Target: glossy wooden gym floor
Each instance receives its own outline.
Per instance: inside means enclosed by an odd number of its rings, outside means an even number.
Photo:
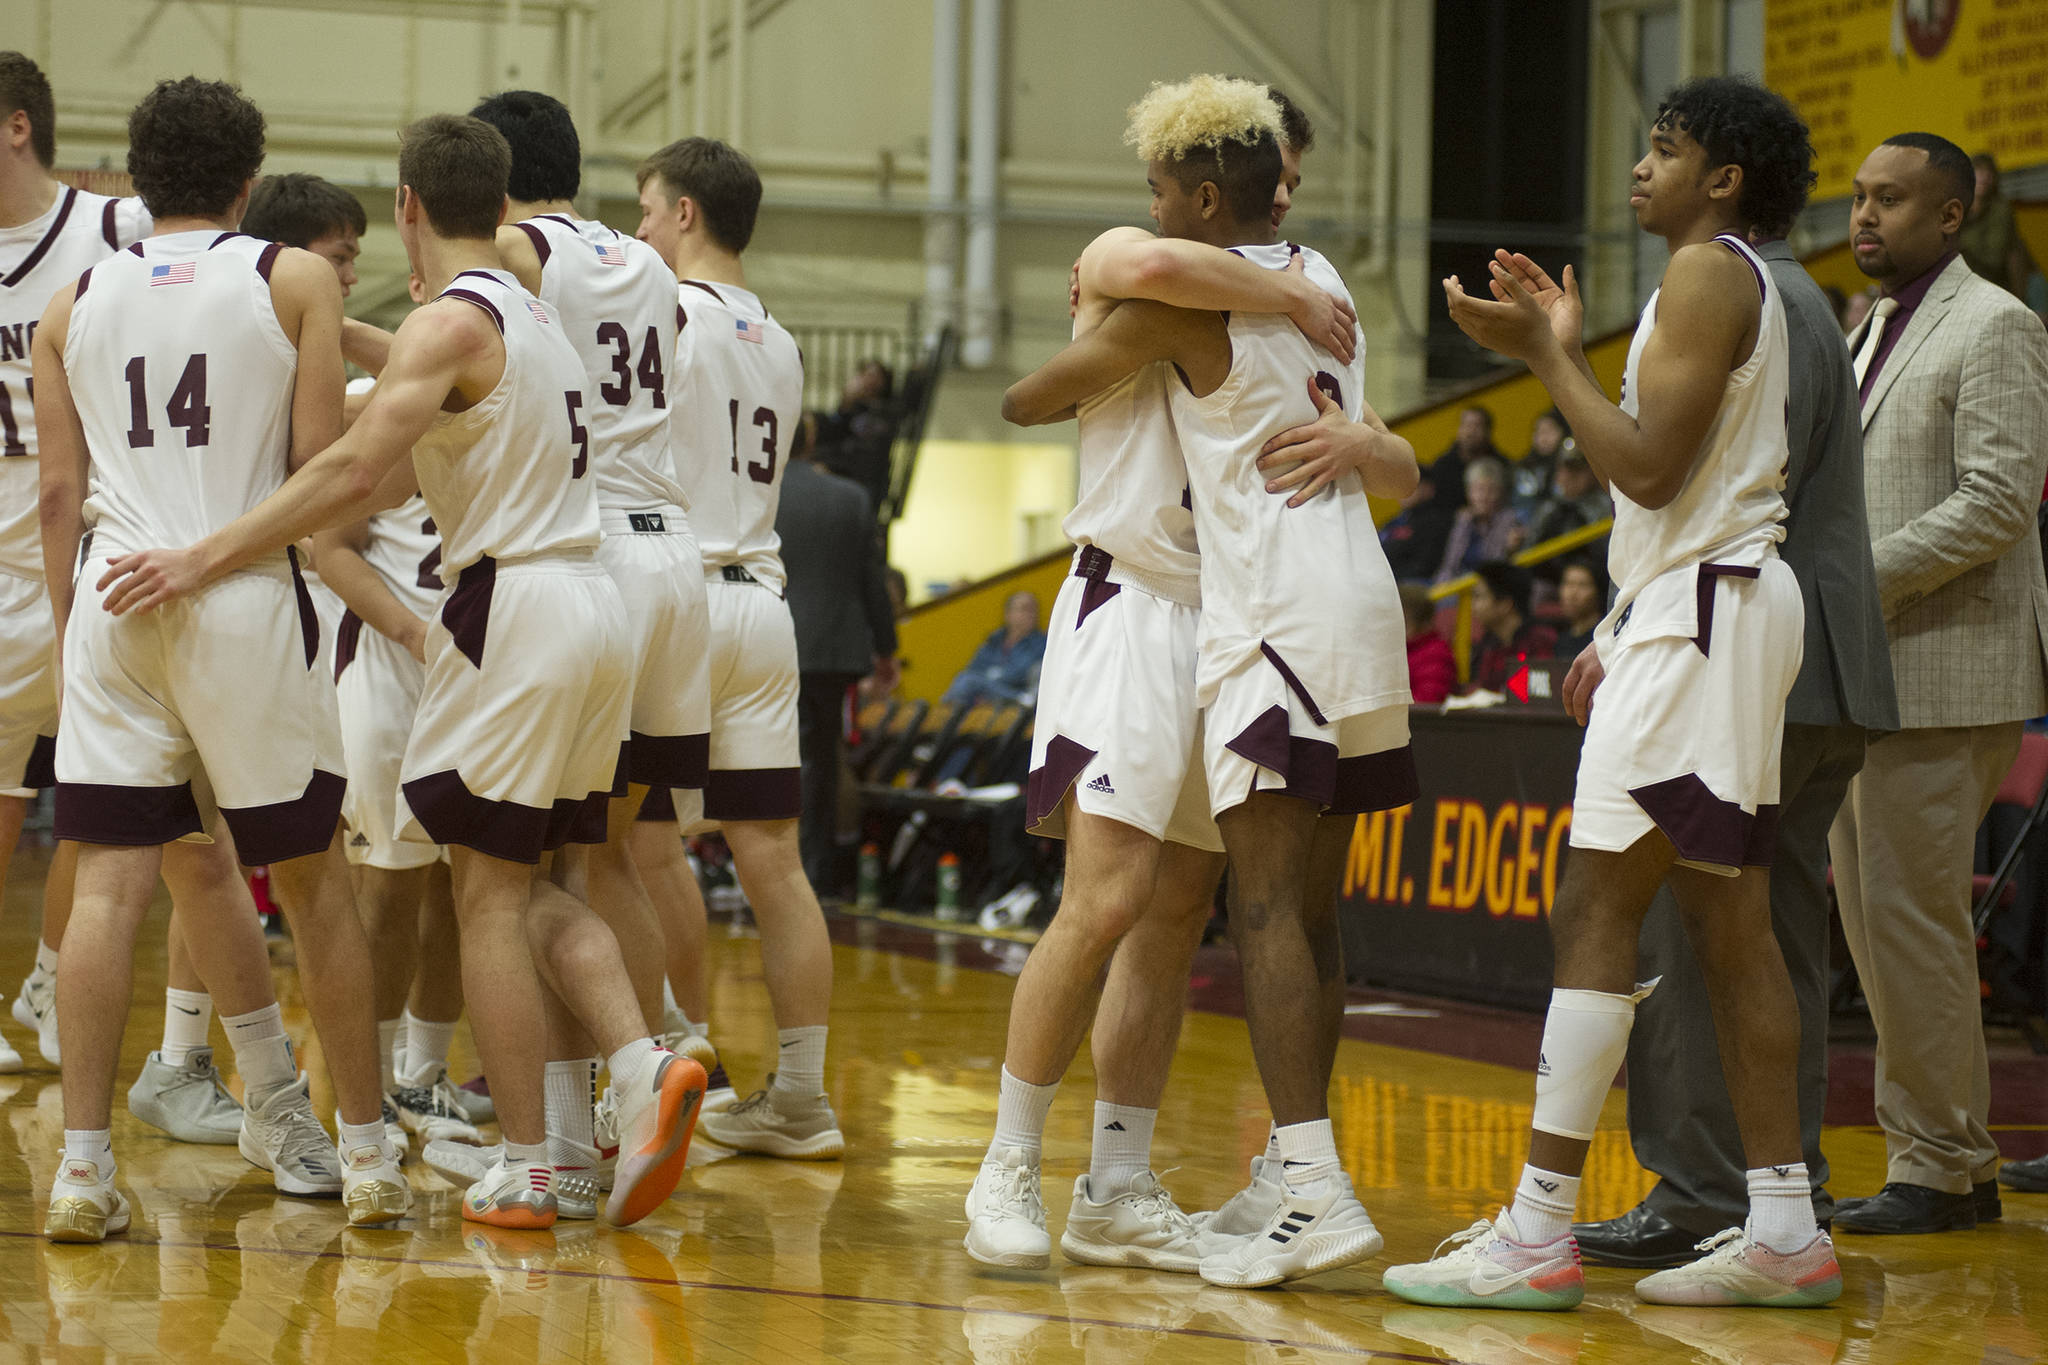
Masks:
[[[961,1200],[989,1134],[1016,947],[969,938],[939,942],[880,923],[840,921],[829,1084],[849,1143],[844,1162],[817,1165],[738,1157],[695,1166],[668,1207],[630,1232],[566,1223],[550,1234],[480,1232],[459,1222],[456,1192],[415,1166],[416,1215],[391,1231],[348,1231],[337,1203],[284,1199],[231,1148],[174,1145],[115,1111],[120,1178],[135,1207],[133,1232],[102,1247],[51,1247],[37,1235],[60,1144],[60,1088],[11,1022],[30,1069],[0,1085],[0,1359],[234,1361],[810,1361],[1413,1361],[2020,1362],[2048,1356],[2048,1197],[2006,1194],[2006,1221],[1971,1234],[1843,1241],[1847,1294],[1835,1309],[1810,1312],[1641,1308],[1629,1293],[1634,1272],[1590,1270],[1587,1305],[1574,1315],[1488,1314],[1402,1307],[1377,1287],[1382,1260],[1275,1291],[1206,1288],[1194,1278],[1064,1265],[1037,1272],[992,1272],[965,1257]],[[1348,1039],[1340,1053],[1333,1111],[1348,1170],[1397,1258],[1411,1259],[1504,1201],[1519,1165],[1531,1083],[1522,1069],[1468,1059],[1481,1032],[1536,1043],[1527,1021],[1361,1012],[1355,1023],[1369,1036],[1442,1040],[1430,1050]],[[1234,1190],[1264,1138],[1264,1105],[1239,1019],[1198,1010],[1188,1018],[1154,1153],[1185,1208],[1211,1207]],[[772,1032],[754,944],[714,925],[715,1017],[737,1083],[755,1084]],[[1055,1230],[1085,1159],[1091,1078],[1085,1052],[1052,1115],[1045,1182]],[[1622,1134],[1622,1095],[1616,1091],[1588,1173],[1586,1217],[1621,1212],[1647,1187]],[[28,966],[43,857],[24,849],[0,929],[0,982],[11,990]],[[161,917],[146,929],[120,1085],[124,1092],[160,1026]],[[1830,1132],[1838,1193],[1868,1193],[1882,1177],[1882,1144],[1874,1128],[1847,1126]],[[2001,1082],[2029,1085],[2028,1123],[1998,1125],[2009,1155],[2041,1151],[2043,1066],[2031,1058],[2001,1068]],[[325,1114],[332,1108],[291,970],[278,971],[279,989]],[[456,1067],[469,1075],[475,1060],[463,1036]]]

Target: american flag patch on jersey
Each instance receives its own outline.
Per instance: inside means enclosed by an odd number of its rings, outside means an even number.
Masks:
[[[735,318],[736,337],[740,340],[756,344],[763,344],[766,327],[763,323],[755,323],[743,318]]]
[[[610,266],[621,266],[627,263],[627,254],[624,246],[608,243],[594,243],[593,248],[601,263]]]
[[[176,263],[152,265],[148,282],[151,287],[192,283],[195,279],[196,263],[191,261]]]
[[[530,298],[524,301],[528,311],[536,320],[544,324],[552,324],[552,320],[541,304]]]

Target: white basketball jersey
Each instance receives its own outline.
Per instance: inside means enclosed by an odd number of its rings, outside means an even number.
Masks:
[[[39,320],[56,293],[98,262],[147,235],[152,224],[139,199],[112,199],[62,186],[48,212],[18,227],[0,228],[0,571],[41,580],[43,572],[37,508],[38,489],[37,446],[32,398],[31,342]]]
[[[416,492],[396,507],[372,514],[367,523],[368,542],[362,556],[402,604],[419,616],[431,616],[444,585],[439,575],[442,553],[440,540],[423,497]],[[350,379],[345,390],[350,394],[366,394],[374,389],[374,378]],[[427,442],[435,438],[430,431]]]
[[[775,526],[782,472],[802,418],[803,360],[793,337],[767,313],[754,293],[732,285],[686,280],[679,287],[680,330],[676,350],[674,454],[676,475],[687,495],[688,514],[708,575],[727,565],[740,565],[759,581],[780,592],[785,581]]]
[[[594,221],[545,214],[516,224],[532,243],[541,262],[541,300],[575,346],[585,369],[592,466],[600,506],[607,510],[682,510],[684,493],[676,484],[670,451],[671,379],[668,372],[677,334],[673,271],[654,248]]]
[[[483,310],[499,328],[504,342],[504,369],[500,381],[484,399],[461,413],[443,413],[412,454],[420,491],[442,539],[441,577],[451,578],[482,556],[505,559],[594,550],[600,539],[584,370],[575,348],[544,304],[526,292],[507,271],[471,269],[458,274],[439,298],[460,299]]]
[[[1751,356],[1728,376],[1719,409],[1677,497],[1655,511],[1633,503],[1619,488],[1611,489],[1615,508],[1608,563],[1619,592],[1609,619],[1616,619],[1644,586],[1667,570],[1707,562],[1753,566],[1773,555],[1783,536],[1785,468],[1789,458],[1786,417],[1789,394],[1789,333],[1779,290],[1759,257],[1740,239],[1726,233],[1713,239],[1739,254],[1752,269],[1761,300],[1757,337]],[[1658,291],[1646,303],[1628,355],[1620,407],[1632,418],[1638,414],[1640,358],[1657,322]]]
[[[1355,419],[1363,402],[1364,344],[1349,367],[1308,341],[1285,315],[1237,313],[1227,318],[1232,355],[1228,376],[1214,392],[1198,399],[1177,376],[1169,383],[1174,421],[1188,475],[1201,554],[1202,617],[1197,696],[1204,706],[1214,699],[1217,681],[1254,653],[1268,656],[1310,708],[1329,719],[1408,701],[1405,623],[1361,480],[1346,476],[1298,509],[1265,489],[1267,476],[1255,463],[1267,439],[1318,417],[1306,388],[1311,378]],[[1252,263],[1280,270],[1299,252],[1311,282],[1348,301],[1349,292],[1335,269],[1316,251],[1280,243],[1233,248]]]
[[[1200,566],[1187,472],[1173,423],[1168,386],[1179,382],[1169,364],[1152,363],[1078,406],[1078,488],[1075,506],[1061,525],[1068,539],[1078,546],[1095,546],[1109,553],[1119,566],[1158,595],[1189,605],[1200,605]]]
[[[243,515],[277,490],[287,477],[298,353],[279,322],[270,289],[269,270],[283,247],[240,234],[209,229],[151,237],[97,264],[79,279],[66,339],[64,365],[92,459],[85,515],[97,553],[187,546]]]

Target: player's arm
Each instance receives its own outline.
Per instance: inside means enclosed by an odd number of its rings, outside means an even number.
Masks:
[[[235,521],[183,550],[154,549],[115,560],[100,586],[116,585],[105,600],[109,611],[147,610],[192,592],[256,558],[322,529],[367,516],[381,504],[380,487],[431,426],[452,391],[480,400],[502,377],[502,346],[495,328],[478,308],[453,300],[420,308],[408,317],[394,339],[391,361],[360,418],[348,432],[294,473],[276,493]]]
[[[1286,314],[1310,341],[1330,351],[1342,364],[1350,365],[1357,349],[1356,314],[1351,304],[1308,281],[1298,254],[1285,271],[1261,267],[1231,252],[1204,243],[1157,236],[1134,227],[1121,227],[1102,234],[1085,250],[1078,265],[1081,294],[1116,300],[1147,299],[1190,310]]]
[[[351,318],[343,321],[341,337],[342,351],[346,360],[373,375],[381,375],[387,363],[394,335],[370,323]]]
[[[83,512],[89,466],[88,446],[62,359],[76,286],[66,286],[55,295],[37,326],[32,347],[39,468],[38,510],[46,582],[56,622],[58,658],[74,595],[74,582],[79,546],[84,533]]]
[[[314,535],[315,557],[321,578],[357,616],[375,630],[405,647],[417,659],[424,660],[424,645],[428,622],[403,604],[363,555],[370,541],[367,518]]]
[[[1675,252],[1664,277],[1656,325],[1639,361],[1638,417],[1628,417],[1575,361],[1552,330],[1547,315],[1512,272],[1495,262],[1490,269],[1505,298],[1492,302],[1467,295],[1453,276],[1443,282],[1454,321],[1481,345],[1527,362],[1565,417],[1590,464],[1603,481],[1646,508],[1663,508],[1683,485],[1717,412],[1742,339],[1757,327],[1759,308],[1754,277],[1744,260],[1722,245],[1698,244]]]
[[[542,264],[537,250],[526,232],[516,225],[504,223],[496,232],[495,243],[504,268],[515,276],[523,287],[530,293],[538,295],[542,285]]]
[[[1277,494],[1290,493],[1288,506],[1300,507],[1332,482],[1355,471],[1367,494],[1397,500],[1407,497],[1419,483],[1419,467],[1411,444],[1388,427],[1369,404],[1362,404],[1360,420],[1354,421],[1310,378],[1306,385],[1319,415],[1313,422],[1289,429],[1266,441],[1257,462],[1260,469],[1268,472],[1267,492]]]
[[[1067,419],[1077,405],[1155,360],[1181,360],[1193,339],[1190,320],[1216,316],[1193,313],[1147,300],[1133,300],[1118,304],[1100,324],[1076,339],[1037,370],[1011,386],[1003,398],[1003,419],[1018,426],[1034,426]]]
[[[342,434],[345,370],[341,360],[342,296],[332,266],[308,252],[290,248],[278,256],[269,279],[272,297],[281,327],[297,349],[298,360],[293,399],[288,469],[295,471]]]

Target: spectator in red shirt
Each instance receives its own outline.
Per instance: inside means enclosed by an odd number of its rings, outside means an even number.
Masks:
[[[1456,682],[1455,660],[1451,644],[1434,628],[1435,608],[1426,586],[1407,582],[1399,588],[1407,629],[1407,656],[1412,696],[1415,704],[1438,704],[1448,697]]]
[[[1532,581],[1528,571],[1498,559],[1479,565],[1475,571],[1480,580],[1473,590],[1473,618],[1482,629],[1481,652],[1474,667],[1472,681],[1477,688],[1495,692],[1505,691],[1507,680],[1524,661],[1554,657],[1556,632],[1549,626],[1529,620]]]

